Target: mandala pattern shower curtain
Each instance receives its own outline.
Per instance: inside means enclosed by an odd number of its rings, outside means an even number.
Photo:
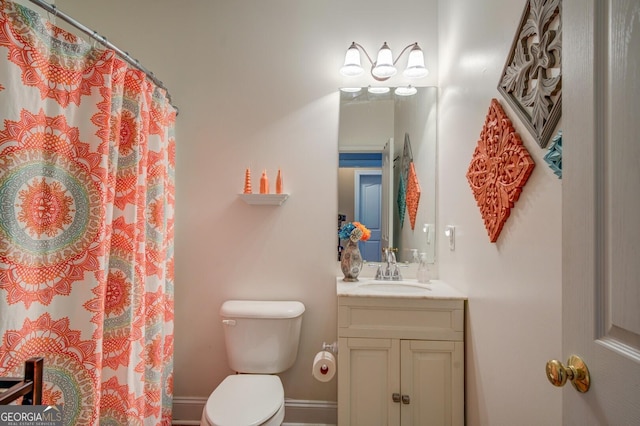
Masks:
[[[176,113],[161,90],[108,49],[98,48],[47,22],[31,10],[5,0],[0,0],[0,376],[22,376],[24,361],[33,356],[45,356],[44,403],[62,405],[66,425],[118,424],[171,424],[173,343],[173,290],[174,126]]]

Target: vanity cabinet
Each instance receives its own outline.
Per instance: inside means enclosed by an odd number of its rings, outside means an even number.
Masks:
[[[338,426],[393,426],[464,425],[464,298],[397,297],[363,296],[342,296],[338,294]]]

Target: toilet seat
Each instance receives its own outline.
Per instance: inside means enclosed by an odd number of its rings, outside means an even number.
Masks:
[[[279,377],[274,375],[248,374],[239,374],[226,377],[208,398],[204,409],[203,418],[212,426],[239,426],[280,425],[284,417],[284,391]]]

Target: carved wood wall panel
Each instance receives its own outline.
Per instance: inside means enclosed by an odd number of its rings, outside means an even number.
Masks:
[[[481,214],[491,242],[496,242],[505,222],[509,217],[511,209],[514,205],[536,164],[513,127],[511,121],[502,108],[497,99],[492,99],[488,113],[470,164],[466,176]]]
[[[498,86],[499,91],[523,121],[529,131],[536,139],[540,147],[545,148],[553,133],[561,114],[561,40],[562,36],[561,9],[561,0],[528,0],[526,5]]]

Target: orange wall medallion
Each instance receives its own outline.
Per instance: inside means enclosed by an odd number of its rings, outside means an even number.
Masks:
[[[406,205],[408,210],[410,221],[411,229],[415,231],[415,224],[421,192],[419,183],[415,169],[415,165],[412,161],[409,165],[409,171],[407,183],[406,194]]]
[[[533,160],[497,99],[492,99],[488,113],[470,164],[466,176],[478,205],[491,242],[496,242],[514,204],[517,200],[535,165]]]

